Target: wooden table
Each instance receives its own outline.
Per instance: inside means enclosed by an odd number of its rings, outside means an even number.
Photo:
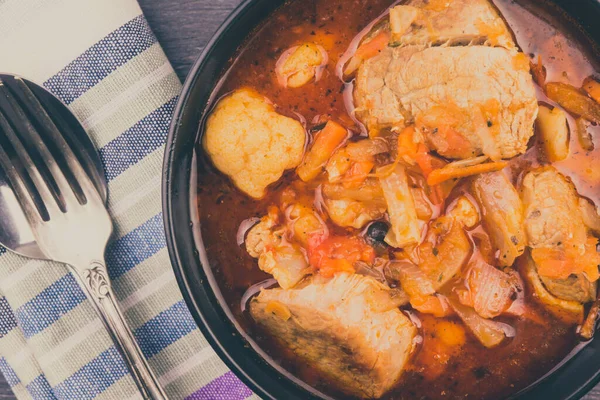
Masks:
[[[191,66],[211,36],[233,8],[243,0],[138,0],[148,20],[180,78],[184,80]],[[0,373],[0,400],[15,399]],[[600,400],[600,384],[586,396],[583,400]]]

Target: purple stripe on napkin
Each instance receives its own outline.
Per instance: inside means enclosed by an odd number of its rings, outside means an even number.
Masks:
[[[156,43],[156,39],[143,16],[139,16],[112,33],[92,47],[57,74],[43,84],[60,99],[68,105],[78,98],[101,81],[108,75],[151,46]]]
[[[242,400],[247,398],[253,394],[232,372],[228,372],[187,397],[185,400]]]
[[[171,100],[147,116],[132,127],[100,149],[99,153],[105,168],[106,177],[108,181],[111,181],[129,168],[137,163],[149,154],[163,145],[168,131],[172,115],[178,98],[176,97]]]
[[[69,400],[73,399],[82,400],[92,399],[101,393],[124,376],[128,374],[127,368],[122,358],[115,347],[111,347],[79,370],[64,381],[56,386],[54,390],[57,396],[61,399]]]
[[[17,309],[15,315],[25,337],[29,338],[42,331],[51,325],[86,299],[86,297],[75,279],[71,274],[67,274],[45,289],[35,297]]]
[[[166,247],[166,241],[164,233],[162,213],[159,213],[134,230],[123,237],[110,244],[107,249],[106,258],[108,268],[111,279],[115,279],[119,277],[156,253],[160,250]]]

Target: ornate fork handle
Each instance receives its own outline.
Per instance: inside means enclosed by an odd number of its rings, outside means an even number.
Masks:
[[[118,305],[108,277],[107,271],[104,261],[94,260],[87,267],[71,266],[81,285],[97,310],[99,315],[129,367],[135,382],[144,398],[151,400],[159,400],[168,399],[150,368],[123,316]]]

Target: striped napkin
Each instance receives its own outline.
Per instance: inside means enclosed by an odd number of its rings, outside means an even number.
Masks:
[[[151,366],[171,399],[245,399],[254,395],[221,362],[198,330],[183,300],[172,272],[165,242],[161,210],[161,174],[164,144],[181,85],[135,0],[0,0],[0,71],[16,73],[43,85],[69,106],[86,128],[100,152],[109,186],[109,209],[115,224],[114,240],[107,250],[106,259],[117,296],[126,318]],[[63,265],[28,260],[0,249],[0,370],[19,399],[127,399],[140,397],[122,359],[74,278]]]

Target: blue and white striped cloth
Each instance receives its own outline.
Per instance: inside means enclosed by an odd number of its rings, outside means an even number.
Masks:
[[[171,269],[166,247],[161,214],[161,173],[164,144],[173,110],[181,89],[180,83],[135,0],[0,0],[0,71],[16,73],[42,84],[68,105],[87,129],[100,152],[109,184],[109,210],[115,223],[114,241],[107,250],[107,264],[120,305],[143,351],[171,399],[244,399],[254,396],[222,363],[199,332],[182,298]],[[0,254],[0,369],[19,399],[121,399],[140,398],[121,358],[72,275],[61,265],[24,259],[2,250]]]

